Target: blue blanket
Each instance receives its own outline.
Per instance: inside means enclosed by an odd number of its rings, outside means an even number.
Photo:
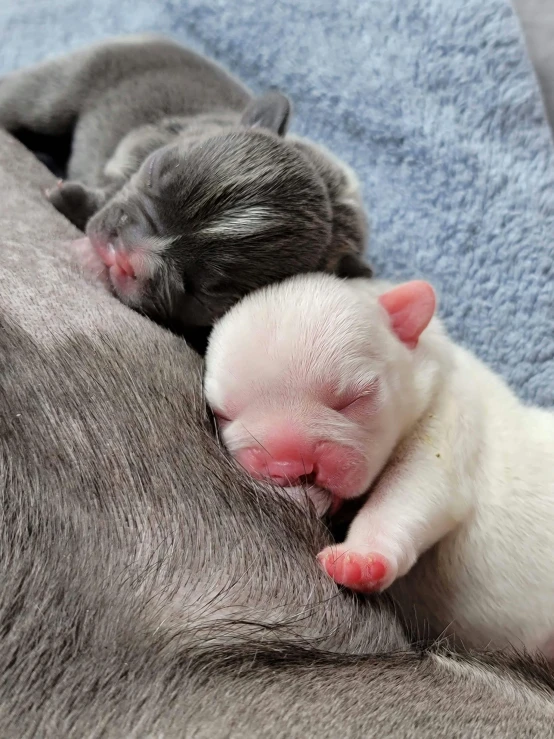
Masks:
[[[373,225],[369,254],[379,274],[396,280],[422,275],[432,281],[440,294],[440,311],[452,335],[502,373],[523,398],[554,406],[554,249],[554,153],[538,90],[515,15],[505,0],[157,0],[4,0],[0,4],[0,73],[111,35],[148,30],[162,31],[218,59],[257,91],[276,85],[292,96],[296,111],[293,129],[326,144],[357,169]]]

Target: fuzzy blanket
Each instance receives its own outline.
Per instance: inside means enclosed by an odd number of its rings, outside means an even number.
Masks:
[[[423,276],[433,281],[440,295],[441,313],[453,335],[501,372],[525,399],[554,406],[554,305],[552,240],[554,232],[554,152],[534,74],[526,54],[518,22],[507,0],[386,0],[164,0],[56,0],[4,0],[0,5],[0,73],[111,35],[148,30],[161,31],[218,59],[257,91],[276,85],[293,97],[296,113],[293,129],[329,146],[355,168],[361,179],[372,222],[371,258],[380,275],[395,279]]]

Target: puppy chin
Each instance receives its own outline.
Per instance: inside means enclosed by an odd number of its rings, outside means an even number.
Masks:
[[[312,505],[319,519],[323,517],[330,511],[333,501],[333,496],[327,491],[315,486],[297,486],[293,487],[280,487],[276,489],[279,494],[294,501],[307,513]]]
[[[69,247],[73,262],[82,268],[83,272],[86,277],[104,284],[107,288],[111,287],[107,267],[99,257],[96,251],[87,237],[84,237],[70,242]]]

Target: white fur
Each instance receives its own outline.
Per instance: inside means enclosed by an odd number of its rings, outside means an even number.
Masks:
[[[262,206],[246,206],[226,211],[203,228],[201,232],[203,234],[225,237],[231,236],[236,237],[251,235],[261,230],[267,229],[269,225],[276,220],[277,214],[270,208]]]
[[[504,382],[470,353],[455,345],[444,333],[438,319],[433,319],[414,350],[407,349],[390,331],[387,314],[376,300],[390,285],[366,280],[343,281],[327,275],[300,276],[250,295],[226,315],[215,328],[207,354],[206,397],[216,410],[231,415],[234,420],[223,429],[223,440],[234,453],[254,438],[262,445],[271,428],[280,423],[293,423],[312,439],[330,439],[365,451],[366,479],[372,493],[351,525],[345,545],[350,550],[382,553],[392,564],[393,576],[400,578],[394,589],[409,614],[429,622],[435,630],[455,633],[468,647],[511,646],[554,652],[554,413],[524,406]],[[344,388],[361,383],[371,376],[379,378],[379,392],[360,416],[351,419],[327,407],[317,390],[332,380]]]

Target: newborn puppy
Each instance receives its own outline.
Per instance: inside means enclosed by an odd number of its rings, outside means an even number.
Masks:
[[[554,656],[554,413],[524,406],[498,376],[447,337],[435,315],[435,295],[426,282],[413,282],[395,287],[368,280],[344,281],[328,275],[298,277],[249,295],[215,326],[208,349],[205,382],[206,397],[218,419],[222,438],[234,458],[252,475],[286,487],[308,479],[340,501],[371,493],[351,524],[345,543],[323,550],[318,559],[335,582],[363,592],[382,590],[401,577],[396,591],[410,619],[415,615],[435,631],[456,634],[467,647],[515,645]]]
[[[347,276],[371,275],[371,271],[361,258],[366,242],[366,221],[356,178],[346,166],[310,142],[286,136],[291,107],[287,97],[275,91],[257,98],[218,65],[162,37],[142,36],[107,42],[11,74],[0,81],[0,125],[22,138],[43,137],[71,137],[68,177],[48,194],[52,203],[86,234],[105,265],[113,290],[124,303],[170,326],[209,326],[247,291],[301,272],[325,271]]]

